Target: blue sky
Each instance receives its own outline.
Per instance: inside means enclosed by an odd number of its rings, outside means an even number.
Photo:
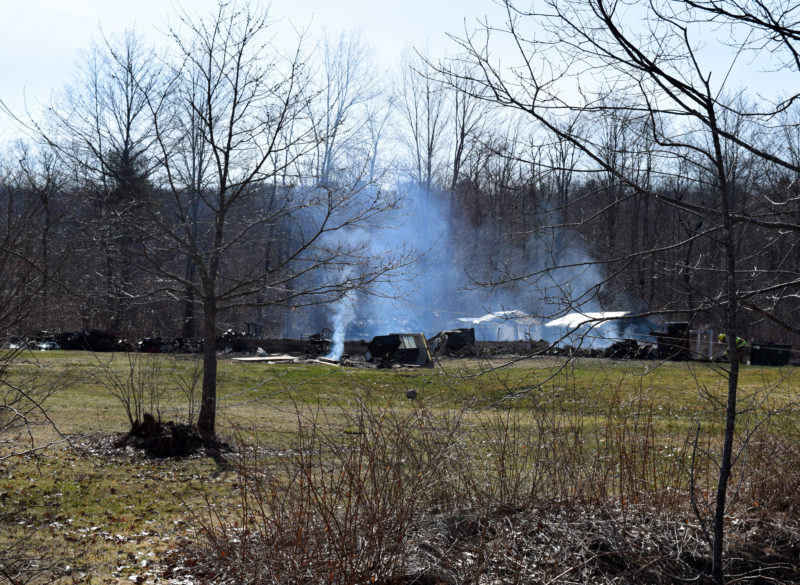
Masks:
[[[156,42],[162,38],[159,32],[165,29],[177,3],[167,0],[0,0],[0,98],[16,112],[23,108],[23,96],[32,104],[47,101],[52,91],[62,88],[74,74],[81,50],[88,47],[92,39],[98,37],[101,29],[109,35],[134,27]],[[465,24],[474,28],[477,20],[497,9],[490,0],[371,0],[274,0],[270,3],[272,15],[279,20],[279,28],[288,32],[294,27],[307,28],[318,35],[324,28],[334,34],[346,29],[358,29],[388,68],[406,46],[429,46],[432,53],[443,52],[449,44],[445,32],[463,33]],[[217,0],[184,0],[179,4],[192,13],[206,13],[214,10]],[[7,138],[10,131],[0,112],[0,139]]]

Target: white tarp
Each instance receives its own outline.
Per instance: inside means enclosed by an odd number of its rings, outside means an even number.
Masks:
[[[574,312],[549,322],[545,323],[545,327],[559,327],[571,329],[576,329],[586,325],[594,327],[614,319],[621,318],[629,313],[626,311],[610,311],[606,312],[590,312],[584,313]]]
[[[471,325],[476,329],[476,339],[480,341],[516,341],[525,339],[531,335],[531,329],[539,325],[540,321],[520,310],[509,310],[490,313],[479,317],[457,318],[460,322]]]

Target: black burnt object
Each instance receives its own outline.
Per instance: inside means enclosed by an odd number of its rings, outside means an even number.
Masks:
[[[750,365],[778,366],[789,365],[792,345],[753,341],[750,353]]]
[[[429,341],[432,348],[437,351],[445,350],[456,351],[469,347],[474,346],[476,342],[474,328],[461,328],[457,329],[442,331],[437,334]]]
[[[666,324],[666,332],[660,331],[651,331],[650,334],[657,339],[657,348],[658,358],[663,360],[684,361],[692,360],[692,354],[690,346],[689,327],[688,322],[670,322]]]
[[[369,362],[375,363],[381,366],[400,365],[414,365],[421,366],[428,365],[432,361],[425,336],[419,333],[392,333],[392,334],[376,336],[368,345],[364,358]]]

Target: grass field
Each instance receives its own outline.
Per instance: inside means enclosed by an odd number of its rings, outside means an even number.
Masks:
[[[219,372],[219,432],[235,449],[223,458],[152,459],[111,445],[115,436],[130,428],[120,397],[120,379],[141,390],[140,407],[169,421],[190,419],[198,393],[196,364],[190,357],[135,356],[54,351],[20,354],[4,374],[8,383],[42,397],[51,424],[40,415],[30,417],[29,425],[2,436],[4,455],[0,463],[0,548],[7,578],[15,567],[17,583],[149,583],[182,582],[175,572],[163,573],[163,559],[215,538],[242,543],[242,536],[229,537],[244,524],[260,527],[258,532],[297,530],[296,510],[313,508],[328,532],[339,526],[341,542],[387,514],[400,524],[449,506],[488,509],[547,501],[600,502],[659,501],[659,505],[688,510],[691,481],[703,507],[712,492],[728,380],[721,365],[537,358],[514,361],[449,360],[431,368],[386,370],[343,368],[314,364],[269,365],[221,360]],[[740,388],[739,446],[750,444],[737,466],[733,511],[792,507],[797,486],[798,370],[792,368],[743,367]],[[341,565],[338,573],[356,575],[354,567]],[[393,549],[384,543],[379,552],[385,560]],[[221,543],[214,554],[231,555]],[[418,395],[414,401],[405,396],[412,388]],[[341,513],[352,523],[345,531]]]

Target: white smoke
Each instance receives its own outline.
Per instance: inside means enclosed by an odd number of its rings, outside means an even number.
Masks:
[[[404,247],[418,251],[418,259],[408,274],[389,279],[373,290],[373,295],[350,294],[332,309],[331,319],[334,332],[334,344],[330,355],[338,360],[345,339],[370,339],[376,335],[407,332],[420,332],[430,336],[443,330],[467,326],[460,318],[477,318],[486,314],[514,310],[539,319],[541,323],[576,310],[587,312],[601,310],[597,296],[601,275],[589,256],[583,252],[578,239],[560,236],[546,239],[533,235],[522,249],[513,250],[505,245],[501,237],[492,237],[484,230],[455,222],[445,199],[414,185],[399,186],[404,204],[383,226],[370,231],[349,234],[361,241],[367,241],[376,258],[393,248]],[[558,340],[559,332],[543,326],[530,326],[523,334]],[[476,280],[499,283],[492,286],[477,286]]]
[[[329,352],[325,357],[327,359],[337,360],[341,359],[344,349],[345,338],[348,324],[353,321],[355,314],[354,304],[355,294],[353,291],[349,291],[345,295],[334,307],[332,328],[333,327],[332,345]]]

